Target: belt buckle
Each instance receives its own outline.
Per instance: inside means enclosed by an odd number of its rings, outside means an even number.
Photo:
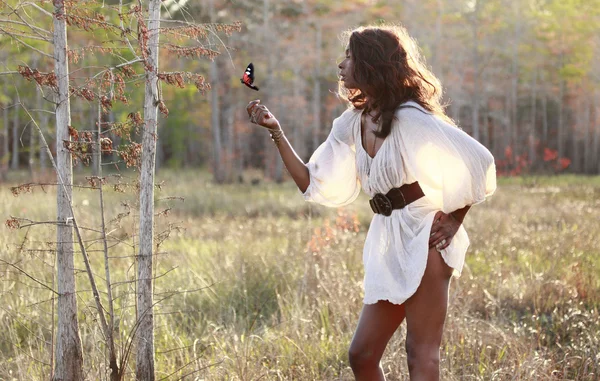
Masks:
[[[391,200],[385,195],[381,193],[377,193],[369,202],[372,210],[375,213],[381,214],[385,216],[391,216],[393,208]]]

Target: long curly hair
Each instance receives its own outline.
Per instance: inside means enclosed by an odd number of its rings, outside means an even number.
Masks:
[[[416,43],[408,34],[405,28],[399,25],[361,27],[346,32],[342,35],[344,44],[349,48],[354,65],[353,77],[360,89],[347,89],[340,80],[338,93],[344,99],[351,103],[354,108],[374,112],[372,120],[377,124],[381,118],[381,127],[375,134],[381,138],[387,137],[390,133],[395,111],[400,105],[408,101],[414,101],[430,112],[455,125],[453,121],[447,116],[441,103],[442,89],[441,83],[427,67]]]

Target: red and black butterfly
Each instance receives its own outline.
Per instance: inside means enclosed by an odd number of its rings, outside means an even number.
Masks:
[[[247,67],[242,78],[240,79],[241,83],[245,84],[248,87],[254,90],[258,91],[260,89],[259,88],[253,85],[254,79],[254,67],[252,63],[250,63]]]

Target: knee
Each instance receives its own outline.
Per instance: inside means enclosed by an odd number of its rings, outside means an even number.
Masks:
[[[376,368],[379,367],[380,358],[375,354],[373,350],[369,350],[368,348],[353,344],[350,348],[348,353],[350,365],[354,373]]]
[[[439,369],[440,357],[440,346],[435,344],[416,343],[407,338],[406,343],[407,360],[409,371],[417,369],[428,370],[434,370]]]

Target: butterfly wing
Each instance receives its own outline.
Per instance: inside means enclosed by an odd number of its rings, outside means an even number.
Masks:
[[[254,68],[253,63],[249,63],[241,79],[241,82],[250,88],[254,90],[259,90],[259,88],[255,86],[253,86],[254,78]]]

